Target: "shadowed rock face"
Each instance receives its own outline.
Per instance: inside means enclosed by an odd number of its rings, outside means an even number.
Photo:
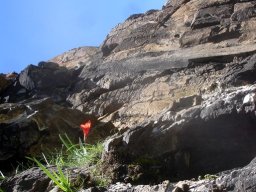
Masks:
[[[51,97],[54,107],[57,103],[66,109],[69,107],[90,114],[102,122],[108,122],[109,128],[115,127],[121,131],[105,142],[105,159],[107,171],[112,173],[112,180],[139,183],[156,183],[166,179],[172,179],[176,180],[209,173],[213,173],[245,165],[255,157],[256,153],[255,105],[256,101],[256,39],[255,32],[256,28],[255,1],[229,0],[173,0],[167,2],[162,10],[152,10],[142,14],[133,15],[113,29],[102,44],[99,49],[89,47],[74,49],[47,62],[42,62],[37,66],[29,66],[13,81],[4,88],[0,96],[3,105],[13,102],[29,102],[31,98],[40,99],[47,97]],[[106,138],[110,132],[101,138]]]
[[[46,98],[41,100],[34,100],[29,102],[19,103],[11,103],[1,104],[0,107],[1,114],[0,115],[0,153],[1,170],[8,171],[11,167],[11,163],[16,166],[15,158],[21,160],[27,156],[37,156],[43,152],[46,153],[50,150],[54,150],[61,146],[59,134],[64,135],[65,133],[74,141],[78,142],[79,137],[83,137],[79,127],[81,122],[92,117],[85,115],[78,110],[68,109],[53,103],[52,99]]]

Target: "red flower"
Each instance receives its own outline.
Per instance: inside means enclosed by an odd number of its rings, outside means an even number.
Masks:
[[[80,127],[83,131],[84,137],[84,141],[86,139],[88,135],[91,128],[92,123],[91,122],[89,119],[88,121],[83,124],[80,125]]]

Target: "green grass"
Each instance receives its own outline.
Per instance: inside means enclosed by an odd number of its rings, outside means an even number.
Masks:
[[[109,181],[104,175],[101,169],[102,165],[101,157],[103,149],[103,144],[100,142],[94,145],[86,144],[80,141],[79,144],[75,144],[71,141],[67,135],[63,135],[65,136],[60,136],[60,139],[63,145],[63,148],[55,153],[46,155],[42,154],[45,164],[50,165],[55,165],[58,171],[53,171],[48,169],[48,168],[35,158],[28,158],[37,164],[44,172],[55,184],[57,186],[61,189],[66,192],[72,192],[72,187],[68,175],[65,175],[62,169],[63,167],[67,168],[82,167],[86,167],[89,171],[93,181],[97,186],[101,186],[103,187],[108,185]]]
[[[36,166],[36,163],[32,161],[25,161],[23,162],[17,162],[18,165],[15,167],[13,165],[12,169],[13,167],[13,171],[12,175],[15,175],[20,173],[32,167]]]
[[[72,192],[75,190],[73,189],[72,189],[70,181],[68,175],[65,175],[62,169],[58,164],[57,166],[57,170],[59,171],[55,172],[54,170],[50,170],[35,158],[29,158],[36,163],[39,167],[54,183],[57,186],[62,190],[65,192]]]
[[[91,170],[91,174],[95,183],[95,185],[101,187],[105,187],[109,185],[110,183],[110,179],[105,175],[104,174],[102,171],[101,167],[102,163],[100,160]]]
[[[5,177],[1,171],[0,172],[0,180],[4,180],[5,178]],[[5,192],[1,189],[0,187],[0,192]]]
[[[60,140],[62,141],[64,148],[59,152],[53,155],[47,156],[48,162],[50,164],[51,164],[68,167],[82,167],[86,166],[89,167],[89,166],[97,164],[100,160],[103,149],[103,144],[99,142],[100,143],[94,144],[96,145],[85,144],[80,141],[79,144],[75,144],[71,141],[67,135],[64,135],[65,137],[60,136]]]
[[[3,173],[2,172],[1,170],[0,172],[0,180],[6,179],[5,178],[5,177]]]

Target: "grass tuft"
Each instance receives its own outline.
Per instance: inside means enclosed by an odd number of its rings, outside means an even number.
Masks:
[[[49,169],[39,161],[35,158],[28,158],[37,164],[44,172],[55,184],[57,186],[62,190],[66,192],[72,192],[72,187],[68,175],[65,175],[62,170],[63,167],[68,168],[79,167],[88,168],[93,181],[98,186],[104,187],[109,184],[109,180],[106,178],[101,170],[102,164],[101,157],[103,150],[103,144],[100,142],[94,145],[86,144],[80,140],[78,144],[74,144],[69,138],[66,134],[63,136],[59,136],[63,146],[62,150],[53,154],[48,155],[42,154],[44,161],[47,165],[53,165],[57,166],[57,172]]]
[[[1,170],[0,173],[0,181],[5,179],[5,177],[3,173],[2,172]],[[5,192],[1,189],[0,187],[0,192]]]
[[[103,145],[102,143],[98,143],[94,145],[86,144],[82,143],[80,139],[79,144],[73,144],[73,143],[65,133],[64,138],[63,136],[59,136],[61,141],[62,141],[64,148],[59,152],[53,155],[51,155],[47,157],[48,161],[48,164],[52,164],[57,165],[69,167],[88,167],[97,163],[101,159],[101,155],[103,150]]]
[[[45,174],[55,183],[55,185],[59,187],[59,188],[65,192],[73,192],[74,190],[72,189],[70,181],[68,175],[65,175],[62,170],[60,166],[58,164],[57,167],[58,172],[53,171],[55,170],[50,170],[35,158],[28,158],[33,161],[34,161]]]
[[[0,172],[0,180],[6,179],[5,178],[5,177],[3,173],[2,172],[1,170]]]

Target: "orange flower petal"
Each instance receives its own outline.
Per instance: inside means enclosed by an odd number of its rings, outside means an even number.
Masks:
[[[80,125],[80,127],[83,131],[84,136],[87,137],[91,128],[92,123],[91,122],[89,119],[88,121],[83,124]]]

